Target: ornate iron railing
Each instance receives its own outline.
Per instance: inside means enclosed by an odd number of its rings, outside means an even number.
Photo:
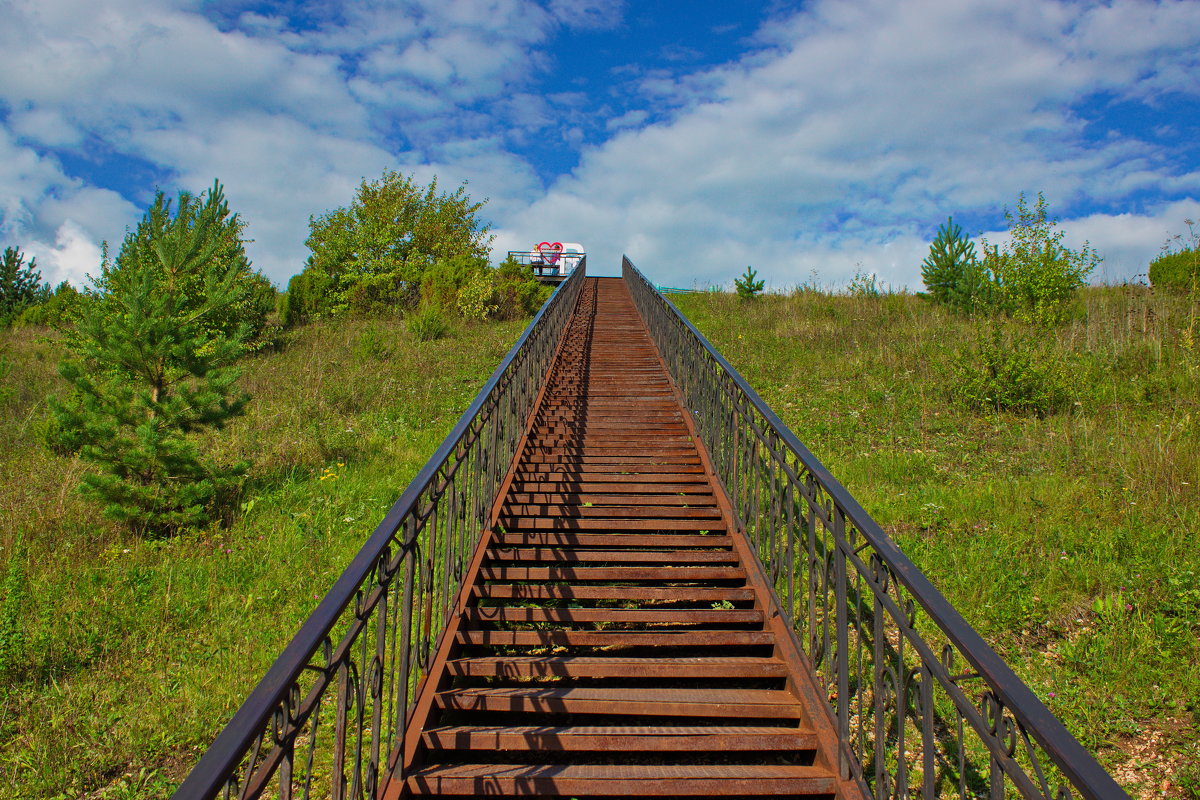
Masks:
[[[699,435],[774,588],[779,605],[828,700],[828,713],[841,739],[840,769],[875,798],[1018,797],[1058,800],[1071,797],[1116,799],[1128,796],[973,629],[719,353],[626,258],[622,274],[693,419]]]
[[[421,678],[426,674],[456,603],[467,568],[482,532],[494,522],[494,502],[510,466],[565,325],[573,310],[586,271],[580,268],[558,286],[435,453],[387,514],[350,564],[175,793],[176,800],[198,800],[210,798],[371,798],[403,768],[408,725]]]

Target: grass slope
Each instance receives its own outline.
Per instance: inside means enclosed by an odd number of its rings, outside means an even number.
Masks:
[[[960,356],[991,336],[992,320],[971,321],[911,296],[849,297],[802,291],[744,302],[729,294],[698,294],[671,298],[891,535],[943,593],[1132,793],[1146,797],[1200,797],[1200,526],[1200,366],[1195,302],[1134,287],[1086,289],[1076,320],[1054,333],[1008,332],[1042,337],[1045,357],[1065,371],[1070,410],[1044,418],[969,411],[950,400]]]
[[[967,617],[1128,788],[1141,797],[1200,794],[1200,554],[1194,546],[1200,511],[1200,360],[1194,339],[1195,308],[1181,299],[1123,287],[1088,290],[1080,316],[1046,344],[1071,375],[1071,411],[1043,418],[967,411],[949,400],[957,356],[989,333],[986,327],[902,294],[868,299],[803,292],[745,303],[721,294],[686,295],[675,300]],[[0,680],[0,797],[166,797],[442,438],[522,328],[522,322],[471,326],[450,339],[418,345],[398,322],[356,321],[304,327],[281,350],[250,359],[242,382],[255,401],[220,441],[223,457],[257,462],[233,524],[162,541],[142,541],[105,522],[73,491],[83,464],[42,447],[46,395],[60,390],[55,343],[22,330],[0,337],[0,533]]]
[[[48,452],[41,443],[47,415],[45,397],[64,388],[55,371],[58,346],[28,330],[0,333],[0,461],[0,562],[4,567],[0,622],[0,797],[166,797],[245,696],[448,431],[523,328],[526,321],[474,325],[440,341],[417,344],[400,322],[352,321],[308,326],[293,334],[283,350],[248,359],[241,384],[254,396],[246,415],[234,422],[220,441],[222,459],[251,458],[256,462],[234,523],[162,541],[144,541],[105,521],[74,491],[83,463]]]

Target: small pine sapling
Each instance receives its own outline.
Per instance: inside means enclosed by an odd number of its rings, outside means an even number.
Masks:
[[[199,433],[218,428],[243,412],[249,397],[236,389],[236,360],[246,352],[253,325],[238,317],[255,285],[240,238],[241,222],[229,211],[219,183],[199,198],[181,192],[176,213],[160,192],[136,230],[128,234],[114,263],[104,259],[101,277],[95,281],[95,302],[88,304],[67,340],[68,354],[59,369],[74,391],[69,401],[51,401],[62,442],[98,468],[82,478],[81,493],[102,503],[106,516],[127,523],[136,531],[160,534],[211,520],[217,500],[244,473],[247,464],[217,466],[201,453]]]
[[[734,281],[738,296],[744,300],[751,300],[755,298],[763,291],[765,284],[765,280],[756,280],[757,272],[750,266],[748,266],[745,273]]]

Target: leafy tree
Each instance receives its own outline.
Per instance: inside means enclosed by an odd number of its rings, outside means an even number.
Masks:
[[[88,296],[78,291],[68,281],[62,281],[52,292],[48,292],[41,301],[24,309],[14,320],[14,324],[18,326],[59,327],[74,324],[81,313],[82,306],[90,301]]]
[[[67,337],[68,354],[59,370],[74,390],[71,399],[52,403],[61,441],[99,468],[83,478],[82,493],[103,503],[105,514],[140,531],[162,533],[210,520],[220,495],[232,486],[248,465],[242,464],[221,468],[203,457],[197,438],[206,429],[219,428],[243,411],[249,397],[235,388],[237,359],[247,351],[258,318],[252,299],[257,285],[240,240],[241,221],[230,211],[219,183],[198,197],[181,192],[175,213],[160,191],[136,230],[128,234],[114,263],[105,258],[94,287],[95,301],[84,306],[77,327]]]
[[[362,182],[350,207],[337,209],[310,220],[310,236],[306,242],[311,252],[300,283],[289,284],[289,295],[295,288],[300,296],[288,301],[288,318],[295,319],[316,314],[368,309],[385,306],[415,307],[426,271],[439,261],[463,257],[486,260],[490,240],[489,227],[475,216],[484,203],[471,201],[464,184],[453,192],[439,192],[436,178],[425,187],[416,184],[413,178],[387,169],[379,180]]]
[[[750,300],[755,298],[763,291],[765,284],[764,280],[755,280],[757,273],[752,267],[748,266],[742,276],[734,281],[737,295],[744,300]]]
[[[1030,207],[1023,193],[1019,196],[1016,213],[1005,211],[1005,218],[1009,226],[1010,240],[1003,248],[985,246],[985,266],[996,280],[999,302],[1005,310],[1026,321],[1051,324],[1061,321],[1066,314],[1069,303],[1101,259],[1086,242],[1081,250],[1072,250],[1063,244],[1064,232],[1056,229],[1057,221],[1049,216],[1047,202],[1040,191],[1035,206]]]
[[[48,293],[48,286],[43,284],[41,274],[36,265],[36,259],[31,259],[26,264],[24,256],[18,248],[6,247],[0,260],[0,325],[6,326],[26,308],[44,300]]]

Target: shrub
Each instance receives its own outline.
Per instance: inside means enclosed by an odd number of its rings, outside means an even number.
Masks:
[[[1200,235],[1193,220],[1187,219],[1185,223],[1188,229],[1188,237],[1181,249],[1172,250],[1170,241],[1160,256],[1150,263],[1148,273],[1150,283],[1155,287],[1194,292],[1200,287]],[[1174,236],[1175,243],[1184,243],[1184,236]]]
[[[1007,411],[1044,417],[1066,407],[1070,400],[1069,374],[1059,354],[1053,350],[1053,346],[1026,333],[1009,333],[996,324],[988,337],[980,339],[976,346],[959,353],[954,362],[951,396],[966,407],[978,410]]]
[[[742,276],[734,281],[737,294],[742,300],[750,300],[754,299],[763,291],[765,284],[765,280],[755,280],[757,273],[752,267],[748,266]]]
[[[1010,242],[1003,247],[985,245],[984,266],[996,281],[999,301],[1005,310],[1022,320],[1044,324],[1054,324],[1062,321],[1077,290],[1084,285],[1100,259],[1086,242],[1081,250],[1075,251],[1061,244],[1066,233],[1055,229],[1057,221],[1048,216],[1048,205],[1043,194],[1039,192],[1035,206],[1030,208],[1023,193],[1019,197],[1016,213],[1005,211],[1005,218],[1009,225]]]
[[[422,342],[435,340],[444,337],[449,331],[449,327],[440,308],[431,304],[425,304],[408,318],[408,329],[417,341]]]
[[[495,289],[491,275],[486,272],[475,273],[459,290],[456,300],[457,307],[461,315],[466,319],[482,321],[494,315],[497,309],[497,305],[494,301]]]
[[[873,273],[866,273],[859,268],[848,285],[848,294],[853,297],[868,298],[879,298],[890,293],[885,284]]]
[[[14,326],[49,327],[63,327],[75,324],[84,311],[85,304],[89,302],[89,297],[75,289],[70,283],[63,281],[42,301],[24,309],[14,322]]]

